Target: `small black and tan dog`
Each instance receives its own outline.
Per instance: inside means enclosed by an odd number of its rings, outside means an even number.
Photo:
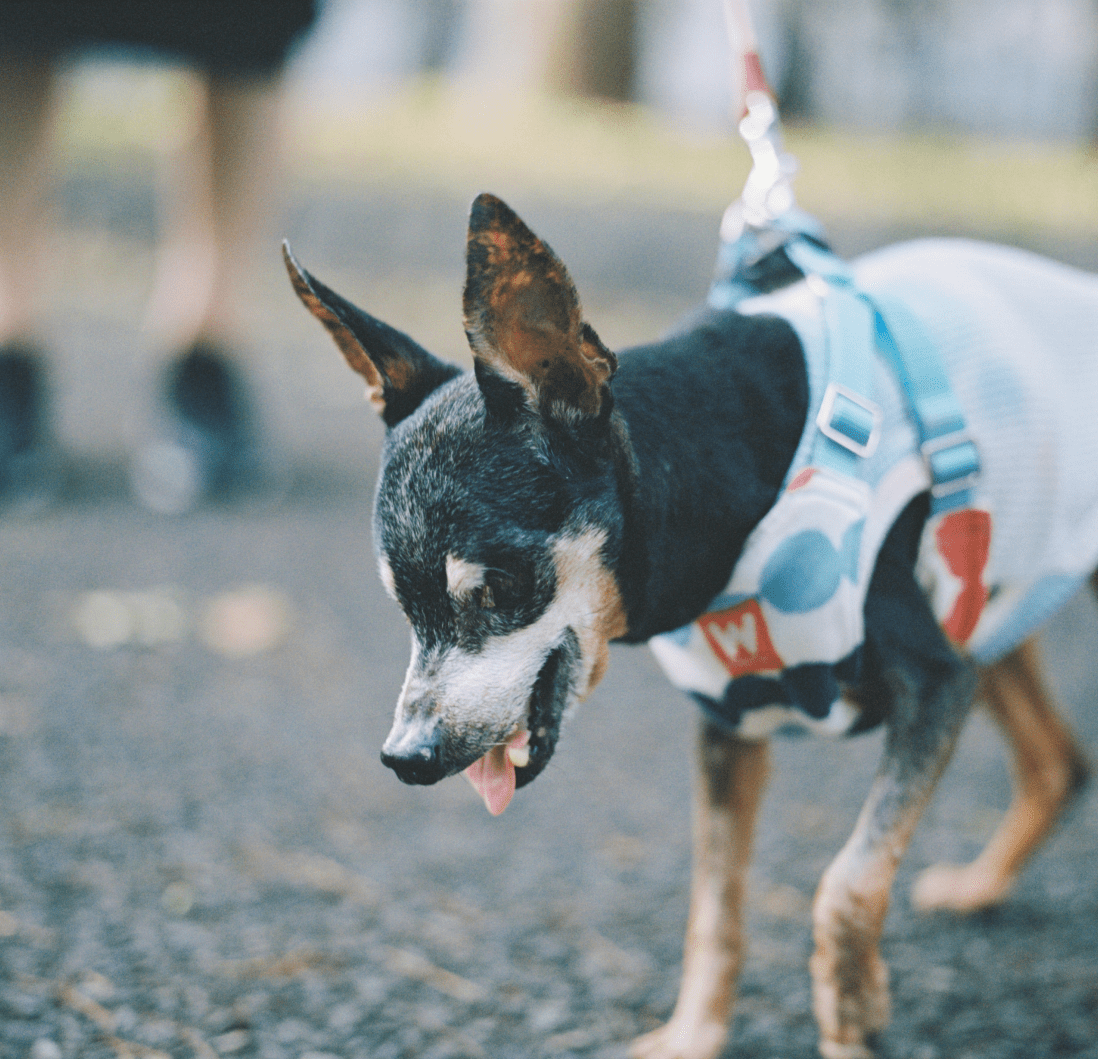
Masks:
[[[494,814],[545,768],[557,744],[562,718],[601,679],[611,640],[639,644],[697,621],[727,585],[747,540],[782,494],[810,413],[810,381],[799,332],[780,316],[707,310],[671,338],[614,355],[585,320],[566,268],[502,201],[481,194],[470,211],[464,315],[476,371],[464,373],[346,301],[284,255],[297,295],[332,335],[388,427],[373,522],[381,578],[412,626],[412,658],[381,759],[406,783],[429,784],[465,771]],[[984,667],[948,640],[915,571],[930,507],[925,493],[910,500],[883,533],[864,598],[864,643],[838,687],[852,717],[884,722],[885,755],[853,834],[822,879],[813,908],[815,950],[810,966],[823,1054],[831,1059],[865,1057],[889,1014],[888,975],[877,948],[897,863],[948,759],[979,686],[1013,749],[1017,775],[1014,802],[988,847],[971,866],[933,868],[919,879],[915,898],[921,906],[972,910],[1001,900],[1026,858],[1047,833],[1086,775],[1085,761],[1049,701],[1029,637]],[[700,723],[695,868],[680,996],[668,1025],[634,1042],[634,1054],[645,1059],[712,1059],[722,1051],[741,957],[741,909],[755,814],[769,769],[766,740],[708,717]]]

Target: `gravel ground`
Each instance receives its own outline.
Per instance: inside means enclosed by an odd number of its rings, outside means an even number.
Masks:
[[[59,344],[81,364],[58,383],[73,464],[68,493],[50,510],[0,517],[0,737],[5,811],[0,819],[0,1058],[60,1056],[447,1059],[451,1057],[622,1056],[624,1041],[666,1018],[674,999],[688,891],[692,708],[666,685],[644,649],[615,649],[609,677],[574,719],[549,770],[495,820],[460,779],[422,790],[401,786],[376,759],[408,657],[404,623],[375,580],[367,516],[381,430],[368,411],[328,405],[327,345],[281,290],[270,293],[271,344],[296,371],[286,387],[312,396],[288,418],[285,433],[296,482],[281,504],[213,508],[170,522],[137,511],[122,490],[117,402],[122,377],[116,350],[137,344],[127,325],[64,306]],[[914,871],[936,860],[972,857],[1008,801],[1008,776],[995,732],[976,717],[899,877],[883,950],[894,975],[894,1020],[881,1045],[886,1058],[1098,1056],[1098,812],[1087,794],[1001,910],[970,919],[914,916],[905,899]],[[840,744],[780,741],[750,884],[750,948],[729,1055],[800,1059],[816,1055],[808,988],[809,904],[818,875],[849,832],[877,760],[879,735]],[[574,267],[581,289],[620,332],[673,314],[708,274],[709,242],[672,268],[679,245],[711,237],[694,219],[533,205],[526,213]],[[353,273],[370,245],[379,285],[396,262],[427,291],[455,285],[439,312],[456,312],[463,204],[453,201],[404,202],[396,195],[301,202],[294,217],[295,244],[311,267]],[[1086,743],[1098,746],[1098,717],[1088,707],[1098,692],[1098,609],[1082,596],[1056,621],[1047,645],[1057,687]],[[437,260],[429,243],[450,227],[455,253]],[[881,239],[852,230],[838,240],[848,251]],[[442,329],[414,298],[395,309]],[[1095,264],[1091,248],[1051,247],[1077,262]],[[584,255],[596,224],[608,235]]]

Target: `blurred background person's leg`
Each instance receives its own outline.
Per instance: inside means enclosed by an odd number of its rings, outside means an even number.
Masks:
[[[204,497],[277,479],[259,427],[262,412],[241,356],[253,341],[247,321],[248,276],[261,252],[277,259],[273,204],[278,178],[278,97],[282,71],[291,45],[315,18],[315,0],[227,0],[223,3],[183,0],[168,6],[156,0],[6,0],[0,24],[0,352],[0,489],[14,478],[25,453],[42,446],[47,431],[43,367],[30,340],[41,284],[38,252],[50,184],[50,74],[56,59],[99,46],[116,46],[184,62],[202,76],[202,115],[194,134],[169,160],[161,185],[161,250],[146,320],[151,352],[168,360],[158,376],[160,409],[153,442],[142,447],[133,463],[132,484],[140,501],[165,512],[186,510]]]
[[[160,241],[155,279],[146,317],[146,335],[168,358],[160,385],[163,411],[156,440],[136,453],[131,480],[138,499],[153,508],[169,512],[188,508],[204,494],[258,485],[270,488],[279,474],[260,436],[255,392],[248,382],[247,354],[256,342],[248,324],[254,312],[249,304],[257,262],[275,253],[280,156],[279,129],[279,79],[276,73],[210,74],[200,86],[201,115],[193,135],[163,159],[160,181]]]
[[[208,342],[230,350],[252,340],[247,321],[251,315],[247,302],[250,276],[255,267],[255,254],[270,251],[270,240],[277,235],[276,212],[280,166],[279,79],[273,75],[243,76],[211,75],[200,85],[201,117],[193,135],[162,159],[160,178],[160,240],[157,269],[145,323],[157,340],[182,349],[196,342]]]
[[[0,493],[26,489],[45,444],[48,430],[47,398],[44,368],[35,337],[35,311],[44,254],[43,237],[48,199],[51,111],[53,71],[50,63],[17,56],[0,57]]]

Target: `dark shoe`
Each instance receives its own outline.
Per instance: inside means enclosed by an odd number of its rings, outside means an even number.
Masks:
[[[151,509],[166,514],[180,514],[193,508],[203,500],[237,496],[245,493],[270,491],[276,478],[271,457],[259,444],[254,405],[242,374],[216,346],[199,342],[175,361],[165,375],[162,392],[164,423],[161,438],[140,450],[131,468],[131,485],[138,500]]]
[[[36,506],[49,501],[57,492],[61,478],[57,453],[50,439],[48,427],[48,397],[45,375],[37,352],[32,347],[14,343],[0,346],[0,503]]]

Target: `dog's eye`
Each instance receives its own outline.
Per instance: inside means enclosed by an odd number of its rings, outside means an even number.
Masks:
[[[506,607],[514,601],[519,580],[513,575],[497,569],[491,569],[486,572],[484,583],[477,590],[477,605],[482,609],[492,609],[498,607]]]

